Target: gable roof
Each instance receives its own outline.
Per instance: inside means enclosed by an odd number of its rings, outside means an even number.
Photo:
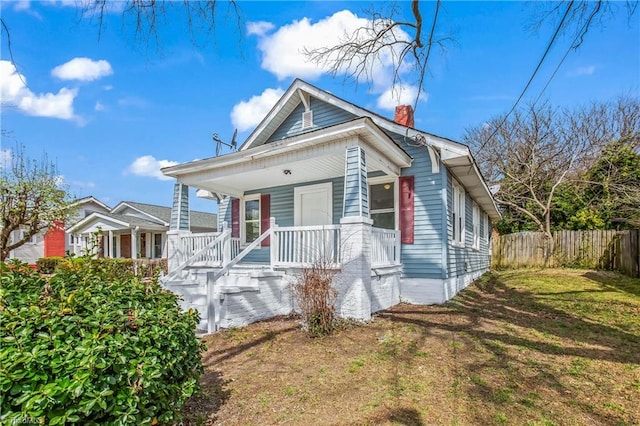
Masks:
[[[111,211],[111,208],[96,198],[92,196],[87,196],[75,200],[71,205],[71,207],[76,207],[84,204],[93,203],[98,205],[103,208],[107,211]]]
[[[455,141],[412,128],[401,125],[386,117],[352,103],[317,87],[300,79],[296,79],[265,117],[249,136],[239,149],[240,151],[264,144],[298,105],[302,102],[302,96],[310,96],[347,111],[359,117],[369,116],[376,125],[385,130],[415,138],[418,133],[436,148],[446,148],[460,153],[469,148],[465,145]]]
[[[274,133],[301,102],[308,102],[309,95],[324,102],[335,106],[360,117],[369,117],[381,129],[392,132],[423,143],[437,151],[442,162],[456,179],[461,182],[472,196],[489,215],[492,220],[498,220],[501,216],[491,192],[486,184],[472,155],[467,145],[413,128],[401,125],[390,119],[356,105],[297,78],[241,146],[239,151],[244,151],[265,144]],[[301,134],[305,134],[315,129],[311,129]]]
[[[138,226],[152,228],[168,228],[171,215],[171,208],[163,206],[127,201],[119,202],[109,213],[99,212],[94,212],[71,226],[67,228],[67,232],[73,232],[83,228],[94,221],[99,220],[103,220],[112,222],[126,228],[131,228]],[[190,223],[192,227],[201,228],[208,228],[215,229],[217,226],[217,214],[190,210]],[[142,215],[143,217],[120,213],[128,208],[133,209]]]
[[[112,209],[111,213],[117,213],[124,210],[128,207],[139,212],[153,220],[155,220],[169,226],[171,215],[171,207],[128,201],[122,201],[117,206]],[[217,215],[212,213],[190,210],[190,222],[192,227],[211,227],[217,223]]]

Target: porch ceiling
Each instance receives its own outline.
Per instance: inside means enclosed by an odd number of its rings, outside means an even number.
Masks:
[[[368,172],[380,171],[388,175],[400,175],[400,168],[411,165],[411,158],[368,119],[361,119],[340,125],[220,157],[176,166],[162,170],[165,174],[176,177],[180,182],[196,188],[212,192],[235,196],[241,196],[246,191],[269,187],[303,183],[344,176],[346,148],[350,146],[361,146],[365,150]]]

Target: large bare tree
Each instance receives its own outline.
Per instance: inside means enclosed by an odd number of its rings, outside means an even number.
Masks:
[[[577,185],[584,183],[586,172],[593,166],[603,150],[610,142],[623,139],[634,149],[640,148],[640,104],[638,98],[622,97],[614,101],[597,103],[574,109],[554,109],[549,104],[531,105],[517,110],[508,118],[500,116],[466,131],[463,141],[470,146],[490,187],[494,189],[496,202],[504,209],[513,213],[517,217],[535,224],[539,231],[550,237],[553,225],[551,218],[554,206],[554,198],[559,187],[568,182],[573,182]]]
[[[10,251],[20,247],[30,240],[34,235],[65,222],[72,212],[70,208],[71,200],[67,192],[61,184],[55,165],[47,160],[45,155],[42,160],[38,161],[26,157],[22,146],[12,152],[3,150],[0,160],[0,261],[4,261],[9,255]]]

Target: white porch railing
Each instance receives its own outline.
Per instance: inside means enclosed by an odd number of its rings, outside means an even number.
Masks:
[[[372,228],[371,251],[371,263],[372,267],[377,267],[395,265],[400,264],[400,231],[377,228]]]
[[[237,256],[240,251],[240,238],[231,237],[230,231],[227,231],[228,235],[225,235],[226,238],[218,238],[225,232],[207,233],[198,233],[182,236],[179,241],[176,257],[177,263],[181,265],[189,260],[189,265],[202,266],[219,267],[223,266],[224,260],[224,245],[229,238],[230,244],[230,253],[227,254],[230,260]],[[197,253],[197,257],[193,255]]]
[[[271,268],[306,267],[319,262],[331,268],[340,268],[342,263],[341,225],[278,227],[272,219],[270,229],[259,238],[260,242],[266,238],[270,238],[270,264]],[[230,264],[235,265],[250,251],[258,247],[257,242],[242,250],[239,238],[231,237],[231,229],[218,233],[193,234],[180,237],[179,244],[178,271],[188,266],[198,266],[219,267],[227,270]],[[371,267],[380,267],[400,264],[400,231],[376,228],[372,228],[371,247]],[[172,276],[174,271],[169,271]]]
[[[196,253],[201,252],[197,260],[199,262],[214,266],[221,264],[222,260],[222,248],[221,246],[222,240],[219,240],[215,245],[210,245],[223,233],[219,232],[213,233],[200,233],[187,235],[180,238],[178,246],[177,260],[179,265],[181,265],[192,257]]]
[[[312,265],[319,262],[331,268],[339,268],[341,264],[340,225],[325,225],[321,226],[274,227],[272,230],[271,247],[271,267],[303,267]]]

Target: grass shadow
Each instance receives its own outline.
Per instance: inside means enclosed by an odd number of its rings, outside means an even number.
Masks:
[[[618,291],[628,293],[636,296],[640,296],[640,278],[635,278],[625,277],[616,273],[607,273],[588,271],[583,274],[584,277],[599,283],[607,291]]]
[[[489,275],[475,285],[469,287],[444,305],[425,310],[419,307],[406,306],[401,309],[393,308],[380,314],[391,321],[408,325],[421,331],[424,343],[428,339],[449,337],[460,355],[459,365],[466,395],[494,407],[526,412],[527,404],[536,405],[539,412],[544,412],[543,404],[536,401],[535,395],[549,391],[559,395],[570,395],[574,390],[562,376],[566,374],[576,380],[588,380],[581,366],[588,363],[613,362],[636,368],[640,367],[640,335],[621,328],[622,320],[598,321],[581,316],[579,311],[572,311],[553,296],[572,293],[572,291],[542,294],[533,292],[494,275]],[[625,424],[624,415],[617,415],[584,401],[576,400],[571,402],[591,419],[601,424]],[[599,275],[586,272],[585,277],[621,291],[613,282]],[[485,411],[474,412],[478,424],[503,420],[489,417]],[[480,351],[488,356],[469,360],[464,351]],[[527,388],[533,396],[520,394]],[[634,316],[632,310],[624,310],[628,316]],[[571,302],[589,304],[585,299]]]

